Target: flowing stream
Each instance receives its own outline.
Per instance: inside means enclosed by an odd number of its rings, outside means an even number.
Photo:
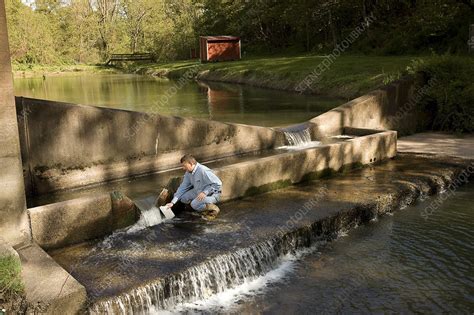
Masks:
[[[370,222],[348,233],[342,232],[328,237],[336,240],[328,243],[309,231],[300,231],[282,238],[276,238],[220,256],[172,277],[142,286],[130,293],[98,303],[92,309],[92,313],[129,314],[152,314],[184,312],[225,313],[301,313],[307,311],[326,313],[362,313],[387,312],[406,313],[419,312],[472,314],[474,282],[472,278],[473,258],[472,232],[474,228],[474,184],[462,188],[426,219],[422,215],[424,209],[433,202],[436,196],[430,197],[391,215],[375,218]]]

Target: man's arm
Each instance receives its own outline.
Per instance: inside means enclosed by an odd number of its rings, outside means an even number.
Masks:
[[[183,194],[190,190],[192,187],[192,185],[190,181],[188,173],[185,173],[184,177],[182,182],[175,193],[173,198],[171,202],[172,204],[176,204],[177,201],[181,198]]]

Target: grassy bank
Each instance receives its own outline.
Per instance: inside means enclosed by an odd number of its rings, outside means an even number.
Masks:
[[[286,56],[282,57],[262,57],[246,58],[240,61],[202,64],[197,60],[131,66],[127,71],[165,77],[178,78],[194,67],[199,67],[197,77],[201,79],[246,84],[262,87],[293,91],[301,90],[301,82],[311,74],[327,58],[324,56]],[[317,80],[311,80],[304,90],[305,93],[344,97],[350,99],[363,94],[400,76],[416,57],[410,56],[367,56],[345,55],[335,59],[326,70],[322,71]]]
[[[115,73],[120,72],[119,70],[114,68],[97,65],[87,65],[83,64],[77,65],[46,65],[24,64],[13,63],[12,68],[14,77],[38,77],[45,76],[68,75],[74,74],[95,73]]]
[[[24,299],[24,286],[21,279],[21,267],[19,262],[14,256],[5,255],[0,257],[0,309],[4,308],[12,312],[12,314],[17,312],[20,313]]]

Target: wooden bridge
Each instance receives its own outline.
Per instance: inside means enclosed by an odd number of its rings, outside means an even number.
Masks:
[[[150,53],[136,53],[132,54],[111,54],[108,61],[107,61],[105,65],[109,65],[113,62],[124,61],[147,61],[145,60],[151,61],[155,61],[154,55]]]

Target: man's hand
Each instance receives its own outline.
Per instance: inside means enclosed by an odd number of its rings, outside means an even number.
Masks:
[[[198,200],[201,201],[206,197],[206,194],[203,192],[201,192],[197,197]]]
[[[172,203],[167,203],[169,204],[164,205],[169,208],[173,207],[174,204]]]

